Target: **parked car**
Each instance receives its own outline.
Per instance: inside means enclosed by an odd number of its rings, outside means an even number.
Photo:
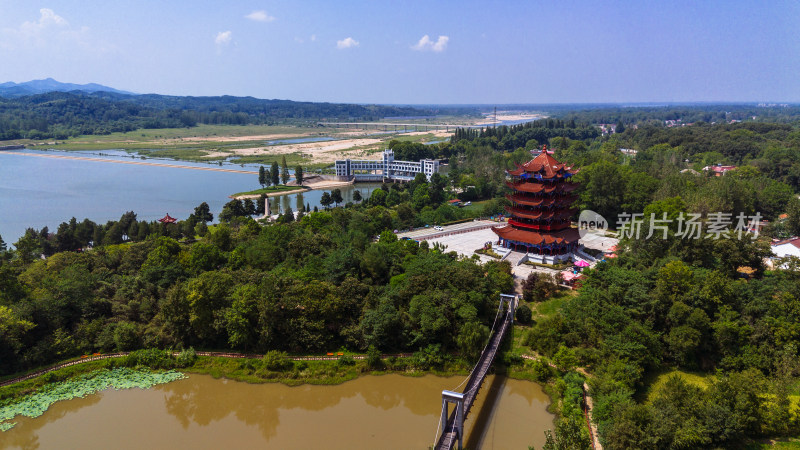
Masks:
[[[434,229],[438,231],[442,231],[445,229],[441,226],[437,226],[439,225],[435,226],[434,225]]]

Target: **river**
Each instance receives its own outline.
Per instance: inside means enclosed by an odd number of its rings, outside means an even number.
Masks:
[[[424,449],[433,443],[441,405],[441,390],[455,388],[464,377],[408,377],[392,374],[381,376],[366,376],[335,386],[310,386],[289,387],[281,384],[250,384],[197,375],[149,389],[108,390],[94,395],[56,403],[43,415],[34,419],[19,416],[16,427],[0,435],[0,449],[25,448],[137,449],[146,448],[182,448],[371,449]],[[530,444],[540,449],[544,442],[544,431],[553,428],[553,416],[545,410],[549,400],[536,383],[491,376],[486,379],[466,424],[467,434],[464,447],[487,449],[526,449]]]

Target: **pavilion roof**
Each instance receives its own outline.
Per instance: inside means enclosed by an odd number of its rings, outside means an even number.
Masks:
[[[159,222],[164,223],[174,223],[178,220],[177,219],[172,217],[167,213],[164,218],[158,219]]]

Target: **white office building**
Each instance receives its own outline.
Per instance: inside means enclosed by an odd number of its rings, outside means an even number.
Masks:
[[[410,181],[414,179],[417,173],[423,173],[429,181],[431,176],[439,171],[440,161],[436,160],[424,159],[417,162],[407,161],[395,161],[393,151],[388,149],[383,152],[383,160],[336,160],[335,165],[336,175],[343,179],[359,181]]]

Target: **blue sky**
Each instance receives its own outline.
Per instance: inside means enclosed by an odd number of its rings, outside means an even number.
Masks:
[[[737,101],[800,102],[800,1],[516,1],[512,2],[442,1],[381,2],[377,1],[143,1],[0,0],[0,81],[22,81],[51,77],[61,81],[79,83],[95,82],[134,92],[182,95],[234,95],[314,101],[373,103],[443,103],[458,104]]]

